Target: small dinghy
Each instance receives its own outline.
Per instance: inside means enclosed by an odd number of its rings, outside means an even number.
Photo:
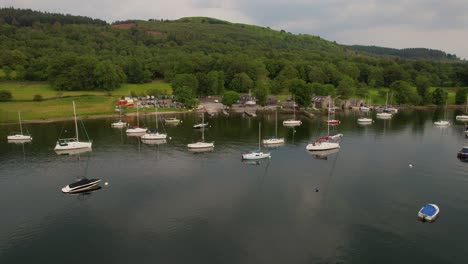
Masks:
[[[431,222],[435,221],[438,216],[440,212],[439,208],[437,205],[433,204],[426,204],[419,210],[418,215],[418,219],[424,222]]]
[[[468,161],[468,147],[463,147],[457,154],[457,158],[462,161]]]
[[[68,185],[63,188],[62,187],[62,192],[65,193],[75,193],[87,191],[96,188],[101,180],[102,179],[89,179],[85,178]]]

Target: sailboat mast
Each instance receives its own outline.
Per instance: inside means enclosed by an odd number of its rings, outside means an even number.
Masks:
[[[204,142],[204,113],[202,113],[202,125],[203,123],[202,128],[202,142]]]
[[[260,146],[260,141],[261,127],[261,123],[259,123],[259,144],[258,142],[259,146],[258,148],[260,151],[261,144]]]
[[[329,124],[330,119],[330,115],[331,107],[330,109],[331,103],[331,101],[332,99],[330,95],[330,100],[328,109],[328,113],[327,128],[327,135],[329,135],[329,128],[330,122]]]
[[[157,111],[157,107],[155,103],[155,111],[156,125],[156,130],[158,130],[158,120]]]
[[[467,94],[466,101],[465,114],[467,114],[468,112],[468,96]]]
[[[138,108],[138,101],[136,105],[137,111],[137,127],[139,127],[139,114],[138,110],[139,106]]]
[[[21,136],[23,134],[22,127],[21,119],[20,112],[19,110],[18,112],[19,120],[20,130]]]
[[[294,118],[293,119],[295,120],[295,96],[293,96],[293,116]]]
[[[79,135],[77,121],[76,112],[76,108],[74,100],[73,102],[74,116],[75,122],[76,138],[77,143],[79,140]]]
[[[275,117],[275,137],[277,138],[278,137],[277,134],[277,111],[274,113],[276,114]]]
[[[385,108],[387,108],[388,100],[388,93],[387,91],[386,98],[386,103]]]

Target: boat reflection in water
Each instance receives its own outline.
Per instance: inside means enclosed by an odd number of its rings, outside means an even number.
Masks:
[[[165,144],[167,143],[166,139],[151,140],[145,139],[143,139],[141,140],[143,144],[150,145],[158,145]]]
[[[8,141],[7,142],[11,144],[17,144],[32,143],[30,139],[8,139]]]
[[[92,150],[92,148],[82,148],[78,149],[62,150],[55,150],[55,152],[59,155],[75,155],[84,153],[93,151]]]
[[[317,159],[323,160],[327,160],[330,155],[340,152],[338,148],[334,149],[319,151],[306,151]]]

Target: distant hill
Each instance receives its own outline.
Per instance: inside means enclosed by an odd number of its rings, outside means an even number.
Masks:
[[[403,58],[412,59],[420,59],[439,60],[443,61],[447,60],[454,61],[459,60],[455,54],[451,54],[438,50],[423,48],[409,48],[399,49],[373,46],[355,45],[347,46],[347,47],[354,50],[383,56],[395,56]]]
[[[152,19],[146,21],[136,19],[117,22],[110,24],[102,20],[87,17],[40,12],[26,9],[2,8],[0,12],[0,80],[48,81],[56,90],[69,90],[116,89],[122,82],[137,83],[148,82],[154,79],[163,79],[173,85],[192,89],[184,91],[188,95],[199,95],[222,94],[226,89],[243,93],[250,91],[259,94],[269,94],[290,93],[298,87],[318,95],[339,94],[345,97],[365,95],[368,87],[388,87],[401,80],[415,87],[418,76],[420,83],[443,87],[468,86],[468,64],[452,55],[440,51],[425,49],[396,49],[360,46],[345,46],[313,35],[292,33],[259,26],[235,23],[207,17],[187,17],[174,20]]]

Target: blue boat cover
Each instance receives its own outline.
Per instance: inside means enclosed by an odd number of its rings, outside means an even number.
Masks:
[[[463,147],[462,149],[462,153],[468,153],[468,147]]]
[[[422,209],[419,211],[423,214],[429,216],[434,216],[436,212],[436,208],[433,206],[429,204],[425,204],[427,205],[424,205]]]

